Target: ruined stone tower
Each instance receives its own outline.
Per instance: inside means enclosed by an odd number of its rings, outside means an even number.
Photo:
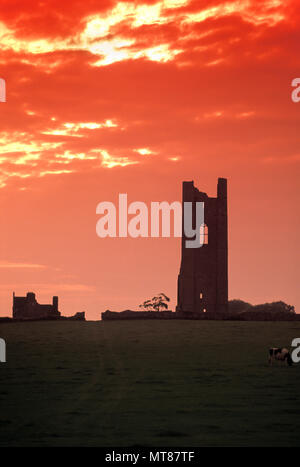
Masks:
[[[58,297],[53,295],[53,300],[52,304],[39,304],[36,299],[35,293],[29,291],[25,297],[21,297],[15,296],[15,293],[13,291],[13,318],[16,319],[26,320],[33,319],[59,319],[61,314],[58,310]]]
[[[200,192],[194,185],[193,181],[189,182],[183,182],[183,202],[192,202],[194,207],[196,202],[204,202],[204,226],[202,226],[201,233],[204,243],[202,247],[198,248],[186,248],[185,245],[186,238],[183,230],[181,247],[182,251],[180,272],[178,278],[178,294],[177,311],[188,312],[226,312],[228,308],[228,238],[227,215],[227,180],[223,178],[218,178],[217,197],[208,197],[206,193]],[[195,219],[193,219],[194,227],[195,229]]]

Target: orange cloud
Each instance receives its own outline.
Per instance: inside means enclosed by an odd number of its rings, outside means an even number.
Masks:
[[[61,283],[60,295],[69,314],[86,308],[94,318],[112,302],[116,308],[136,306],[137,297],[143,298],[163,287],[175,300],[179,255],[179,244],[155,242],[99,242],[95,237],[94,206],[101,200],[114,200],[117,192],[128,192],[131,199],[150,200],[181,199],[181,180],[192,180],[203,191],[214,193],[216,177],[229,177],[230,197],[230,295],[255,301],[274,299],[274,289],[281,299],[300,304],[296,294],[297,243],[298,233],[295,217],[297,211],[299,150],[299,106],[290,101],[291,83],[299,71],[300,15],[299,2],[287,0],[204,0],[175,0],[135,2],[102,1],[64,2],[53,0],[46,9],[42,2],[1,0],[0,73],[7,83],[7,102],[0,104],[0,143],[1,245],[19,259],[0,268],[2,285],[54,292],[55,286]],[[281,233],[274,228],[275,209],[281,211],[289,242],[282,242]],[[44,269],[31,267],[12,267],[15,263],[45,265]],[[247,264],[247,282],[240,273],[240,263]],[[2,295],[1,310],[10,309],[11,303]],[[57,271],[57,267],[74,279],[66,279]],[[257,224],[265,234],[257,237]],[[75,300],[70,288],[78,291]],[[92,294],[85,286],[94,288]]]
[[[0,261],[0,268],[9,269],[43,269],[47,267],[45,265],[26,263],[15,262],[5,261]]]

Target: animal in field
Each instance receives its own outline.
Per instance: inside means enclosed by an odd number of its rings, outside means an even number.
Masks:
[[[274,347],[276,348],[270,348],[269,351],[269,365],[272,365],[274,361],[275,360],[279,362],[286,362],[290,367],[293,363],[289,350],[285,348],[278,348]]]

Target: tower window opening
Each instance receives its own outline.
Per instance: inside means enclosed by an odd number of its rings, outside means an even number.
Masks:
[[[203,299],[203,293],[201,291],[199,297],[201,299]]]

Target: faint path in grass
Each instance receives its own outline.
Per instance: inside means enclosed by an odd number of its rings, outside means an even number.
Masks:
[[[300,365],[289,368],[285,366],[268,367],[266,362],[268,346],[288,346],[292,339],[300,335],[300,323],[210,322],[144,322],[28,323],[3,324],[1,332],[7,343],[8,363],[1,367],[0,395],[1,403],[0,423],[2,430],[0,445],[59,446],[63,445],[118,446],[146,445],[153,446],[217,446],[222,445],[257,446],[299,446],[300,420],[298,416],[300,375]]]

